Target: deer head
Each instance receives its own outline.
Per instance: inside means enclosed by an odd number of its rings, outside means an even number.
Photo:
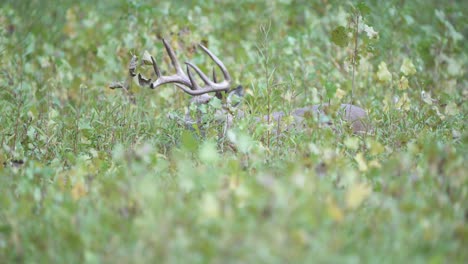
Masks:
[[[224,81],[217,81],[214,68],[212,80],[195,65],[189,62],[185,62],[185,72],[182,68],[172,48],[164,38],[162,41],[169,56],[172,65],[175,70],[175,74],[169,75],[162,75],[159,67],[153,56],[150,57],[156,79],[146,78],[140,73],[136,74],[137,58],[133,55],[129,67],[129,72],[130,76],[134,77],[138,75],[139,84],[154,89],[165,84],[173,83],[184,92],[192,96],[191,103],[198,105],[206,104],[216,97],[223,100],[223,108],[215,114],[215,117],[221,121],[226,122],[227,127],[230,127],[235,117],[244,116],[244,112],[235,108],[240,100],[231,100],[235,97],[242,97],[243,93],[242,85],[232,89],[232,78],[222,61],[207,48],[199,43],[199,47],[212,59],[222,72]],[[366,132],[370,129],[366,122],[367,115],[365,110],[357,106],[349,104],[342,104],[340,109],[342,110],[341,118],[349,122],[354,133],[361,133]],[[292,112],[297,124],[302,124],[306,114],[323,114],[327,104],[321,104],[297,109]],[[283,112],[273,112],[269,117],[257,118],[258,121],[265,120],[273,120],[277,122],[285,115]],[[193,120],[187,112],[184,121],[186,125],[190,127],[194,124],[200,124],[200,120]],[[204,84],[202,87],[197,83],[194,77],[193,71],[200,77]],[[109,86],[113,89],[126,87],[121,83],[114,83]]]
[[[202,103],[207,101],[212,96],[206,96],[210,93],[214,93],[218,96],[221,96],[221,93],[229,93],[231,90],[231,76],[222,61],[208,49],[200,43],[199,46],[215,63],[220,69],[223,75],[224,80],[218,83],[215,72],[213,68],[213,81],[195,65],[190,62],[185,62],[186,70],[184,73],[172,48],[164,38],[162,41],[169,56],[172,65],[177,73],[170,75],[162,75],[157,63],[153,56],[151,56],[152,66],[157,78],[156,80],[147,79],[139,73],[138,78],[140,85],[148,85],[152,90],[164,84],[173,83],[189,95],[195,96],[193,100]],[[193,74],[194,70],[204,82],[204,86],[200,86],[195,80]],[[130,75],[135,76],[135,67],[130,67]]]
[[[152,55],[150,57],[154,72],[156,76],[155,80],[145,77],[140,73],[136,74],[137,60],[137,56],[132,56],[129,66],[129,73],[132,78],[138,75],[138,81],[141,86],[147,86],[152,89],[167,84],[172,83],[186,93],[192,96],[191,103],[196,105],[207,104],[215,97],[223,100],[223,110],[215,114],[219,117],[228,115],[226,119],[231,124],[233,117],[230,113],[232,112],[231,106],[236,106],[240,100],[233,100],[234,97],[240,97],[244,94],[242,86],[238,86],[232,90],[232,78],[222,61],[207,48],[200,43],[199,46],[215,63],[221,71],[225,80],[218,82],[214,68],[211,79],[194,64],[190,62],[185,62],[185,72],[179,62],[173,49],[164,38],[162,41],[175,71],[173,75],[162,75],[157,62]],[[190,113],[186,112],[184,123],[189,127],[198,122],[190,118]],[[201,87],[194,78],[193,71],[200,77],[204,84]],[[115,83],[109,87],[113,89],[118,88],[125,88],[123,83]]]

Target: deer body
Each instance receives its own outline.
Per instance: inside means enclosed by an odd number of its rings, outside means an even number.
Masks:
[[[353,133],[360,134],[369,131],[368,119],[367,114],[365,110],[357,106],[350,104],[341,104],[338,115],[345,121],[349,123],[353,132]],[[327,104],[320,105],[314,105],[296,109],[291,112],[291,116],[295,117],[294,118],[295,125],[303,125],[305,121],[306,116],[311,116],[313,115],[319,117],[325,114],[324,109],[330,106]],[[287,115],[283,112],[275,112],[271,114],[271,116],[275,122],[279,122]],[[268,117],[264,117],[265,120]],[[328,125],[332,125],[329,122]]]
[[[151,60],[154,71],[157,77],[155,81],[145,78],[139,72],[138,76],[139,84],[149,86],[152,90],[164,84],[173,83],[178,87],[188,94],[192,95],[191,103],[197,105],[207,104],[215,97],[226,99],[222,109],[217,110],[215,114],[215,119],[221,122],[225,122],[227,127],[231,127],[236,118],[242,118],[246,115],[243,111],[236,107],[238,103],[232,103],[230,99],[233,94],[242,97],[242,87],[233,88],[231,82],[231,77],[227,69],[219,58],[201,44],[199,46],[216,64],[220,69],[225,80],[217,82],[214,70],[213,71],[213,79],[211,80],[195,65],[186,61],[186,71],[184,72],[181,67],[172,48],[164,38],[163,43],[170,58],[172,65],[176,71],[175,75],[163,76],[154,58],[151,55]],[[365,110],[357,106],[350,104],[342,104],[339,108],[340,115],[342,119],[350,124],[353,132],[357,134],[365,133],[369,130],[367,114]],[[295,109],[290,114],[294,120],[294,125],[302,126],[307,116],[320,116],[325,114],[325,110],[329,108],[329,104],[321,104]],[[279,123],[288,115],[283,112],[274,112],[269,115],[262,118],[256,118],[257,122],[267,121]],[[190,127],[194,125],[201,125],[201,119],[199,115],[194,121],[189,112],[187,112],[184,118],[185,126]],[[135,72],[137,59],[133,55],[129,68],[129,72],[132,77],[136,76]],[[199,86],[195,80],[192,71],[195,71],[204,82],[204,87]],[[110,86],[110,88],[123,88],[124,86],[118,83]],[[215,96],[209,94],[215,92]]]
[[[278,125],[285,122],[285,121],[289,116],[293,117],[293,123],[286,128],[303,128],[306,124],[306,119],[313,116],[319,119],[324,115],[325,115],[329,106],[328,104],[318,104],[310,106],[295,109],[288,114],[282,111],[272,112],[269,116],[265,115],[262,117],[254,117],[255,122],[269,122]],[[370,131],[370,128],[366,111],[360,107],[350,104],[341,104],[338,110],[337,116],[349,123],[354,134],[363,134]],[[225,123],[228,128],[232,127],[236,119],[240,119],[246,117],[246,114],[240,109],[236,108],[230,111],[223,109],[217,110],[214,114],[214,120],[221,123]],[[200,115],[195,121],[191,116],[190,111],[187,111],[185,115],[184,123],[187,128],[191,128],[195,125],[202,126],[203,122]],[[210,102],[206,98],[202,99],[200,98],[196,100],[191,100],[192,103],[198,104],[202,104]],[[325,124],[329,126],[333,124],[329,122]]]

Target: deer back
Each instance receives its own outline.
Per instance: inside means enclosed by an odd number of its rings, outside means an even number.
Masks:
[[[200,105],[209,103],[212,99],[216,97],[223,100],[223,104],[221,109],[217,109],[214,115],[215,121],[220,122],[224,122],[227,128],[231,127],[235,119],[244,117],[244,113],[238,106],[243,94],[241,85],[233,89],[231,76],[222,61],[208,49],[202,45],[198,45],[214,62],[222,72],[223,78],[222,82],[217,80],[214,68],[212,80],[195,65],[189,62],[185,62],[185,71],[181,66],[176,56],[174,51],[167,41],[163,39],[162,41],[168,54],[175,73],[171,75],[163,75],[156,61],[153,56],[150,57],[156,79],[146,78],[139,73],[136,73],[137,63],[137,57],[133,55],[129,65],[129,73],[132,78],[138,75],[139,84],[155,89],[162,85],[172,83],[189,95],[194,96],[191,100],[191,104]],[[369,131],[368,118],[365,110],[357,106],[349,104],[341,104],[339,116],[344,120],[350,123],[354,133],[364,133]],[[294,124],[302,126],[307,115],[322,115],[327,114],[328,104],[321,104],[295,109],[290,113],[294,118]],[[190,112],[185,113],[184,122],[187,127],[191,127],[195,124],[202,125],[203,121],[201,110],[196,112],[195,121]],[[274,112],[270,115],[254,119],[259,122],[267,120],[279,123],[286,116],[284,112]],[[115,83],[110,85],[111,89],[120,88],[126,88],[126,85],[121,83]],[[194,71],[204,83],[201,87],[194,78]]]

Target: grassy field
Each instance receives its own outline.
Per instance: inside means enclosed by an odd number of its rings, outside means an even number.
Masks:
[[[0,263],[468,263],[468,192],[466,115],[468,91],[467,64],[468,4],[463,1],[334,1],[330,0],[222,1],[22,1],[4,0],[0,5],[0,206]],[[171,84],[154,90],[140,87],[132,79],[129,91],[108,89],[109,82],[126,80],[131,55],[152,54],[168,72],[168,59],[160,40],[163,36],[172,44],[181,61],[189,60],[208,70],[213,64],[196,46],[201,42],[220,57],[233,75],[234,82],[245,86],[245,97],[241,108],[249,114],[225,134],[216,124],[189,130],[168,116],[183,116],[190,97]],[[333,115],[335,129],[323,128],[312,117],[308,130],[282,130],[271,124],[258,124],[254,118],[272,111],[290,111],[295,108],[322,102],[353,103],[368,110],[373,131],[364,135],[355,135]],[[207,121],[214,109],[207,108]]]

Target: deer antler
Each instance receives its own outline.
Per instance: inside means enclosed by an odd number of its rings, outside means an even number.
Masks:
[[[176,74],[166,76],[162,75],[157,63],[155,59],[151,56],[152,63],[154,71],[157,77],[155,81],[151,82],[151,79],[145,79],[139,72],[138,76],[139,82],[143,85],[148,84],[153,89],[164,84],[173,83],[187,93],[193,96],[195,96],[213,92],[229,91],[231,86],[231,77],[223,62],[204,46],[199,44],[200,48],[216,63],[221,70],[224,76],[224,80],[221,82],[217,82],[213,73],[213,80],[211,80],[195,65],[189,62],[185,62],[186,66],[186,75],[182,69],[172,48],[164,38],[163,43],[170,58],[172,66],[176,69]],[[205,84],[202,88],[197,84],[192,73],[193,69],[201,78]]]

